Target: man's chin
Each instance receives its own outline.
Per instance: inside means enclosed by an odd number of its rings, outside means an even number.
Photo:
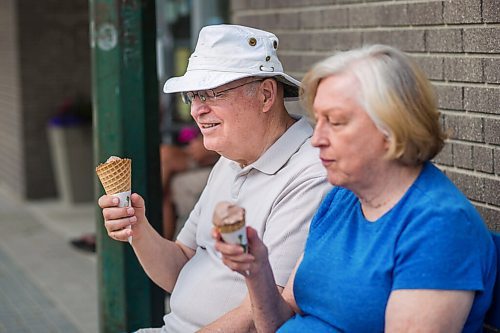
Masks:
[[[214,151],[222,155],[221,152],[220,145],[217,144],[213,142],[210,142],[210,140],[204,140],[204,146],[207,150]]]

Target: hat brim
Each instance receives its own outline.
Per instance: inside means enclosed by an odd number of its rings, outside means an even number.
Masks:
[[[269,72],[248,73],[220,72],[209,70],[194,70],[188,71],[181,77],[172,77],[165,82],[163,90],[166,93],[170,93],[205,90],[209,89],[213,89],[236,80],[248,77],[265,77],[274,78],[284,84],[284,97],[288,100],[297,98],[299,93],[300,82],[285,73]]]

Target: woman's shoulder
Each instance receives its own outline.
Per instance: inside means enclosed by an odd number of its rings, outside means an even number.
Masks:
[[[426,163],[420,175],[402,199],[386,217],[391,220],[391,228],[402,235],[414,240],[420,237],[425,238],[429,237],[439,239],[450,239],[450,235],[461,237],[466,234],[474,238],[480,239],[489,237],[487,226],[474,206],[447,177],[444,173],[430,163]]]
[[[407,200],[409,205],[417,209],[427,211],[431,211],[435,213],[440,212],[444,212],[447,214],[468,214],[475,211],[474,206],[455,184],[439,169],[429,162],[424,165],[421,174],[410,189]]]

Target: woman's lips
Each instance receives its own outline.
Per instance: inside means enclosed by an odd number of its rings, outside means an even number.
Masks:
[[[320,159],[323,165],[329,165],[335,162],[335,160],[334,159],[330,159],[322,157],[320,157]]]

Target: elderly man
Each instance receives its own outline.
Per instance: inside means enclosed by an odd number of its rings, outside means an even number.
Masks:
[[[109,237],[122,241],[133,235],[132,246],[142,266],[153,281],[171,294],[171,312],[164,317],[165,327],[148,332],[191,332],[195,331],[244,332],[253,330],[251,306],[243,277],[229,270],[214,249],[214,241],[211,236],[213,209],[219,201],[232,201],[245,208],[247,225],[256,229],[269,250],[270,261],[278,288],[282,290],[304,246],[310,220],[328,188],[324,169],[319,162],[318,153],[310,144],[312,129],[305,119],[287,114],[283,99],[298,96],[299,82],[285,74],[276,53],[279,42],[274,34],[251,28],[229,25],[219,25],[202,28],[197,45],[184,76],[168,79],[163,90],[167,93],[181,92],[184,101],[190,105],[192,116],[200,128],[206,149],[217,151],[221,157],[214,167],[204,190],[175,242],[164,239],[152,228],[145,216],[145,203],[137,193],[131,196],[131,208],[118,208],[118,199],[106,195],[99,199]]]

